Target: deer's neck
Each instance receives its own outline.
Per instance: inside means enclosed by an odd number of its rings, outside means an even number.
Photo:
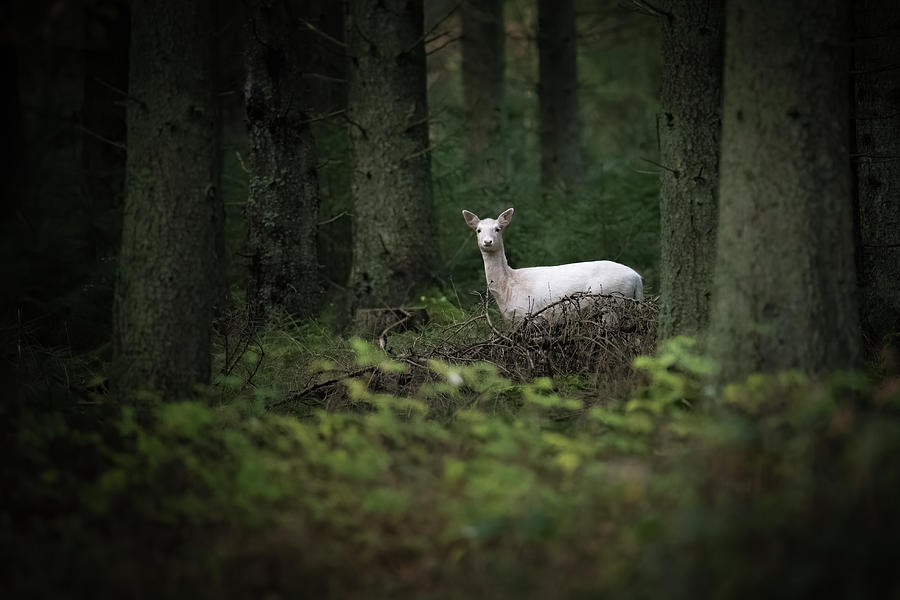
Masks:
[[[495,297],[502,308],[505,302],[513,270],[508,265],[504,250],[502,248],[494,252],[482,252],[483,259],[487,284],[489,289]]]

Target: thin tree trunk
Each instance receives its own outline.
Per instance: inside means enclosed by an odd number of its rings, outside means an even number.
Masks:
[[[248,32],[246,99],[247,118],[250,130],[250,194],[247,207],[248,252],[252,260],[248,299],[256,314],[265,315],[281,309],[297,317],[308,317],[318,311],[321,294],[318,278],[317,227],[319,204],[316,150],[301,95],[302,77],[302,52],[297,25],[297,16],[290,1],[265,0],[254,4]]]
[[[842,2],[823,4],[815,0],[732,0],[727,9],[720,209],[710,354],[721,363],[720,382],[736,381],[750,373],[795,369],[814,372],[854,365],[858,359],[860,338],[853,245],[850,172],[848,160],[848,3]]]
[[[542,187],[545,192],[559,186],[568,189],[577,187],[581,182],[584,170],[582,154],[578,105],[576,14],[573,0],[538,0],[539,96],[541,163],[541,177]]]
[[[128,148],[124,218],[114,323],[116,365],[115,382],[119,393],[131,398],[144,389],[168,399],[191,394],[196,384],[208,382],[210,373],[210,336],[214,287],[218,265],[215,250],[218,194],[219,148],[214,80],[215,46],[212,33],[213,17],[211,0],[135,0],[132,5],[129,102],[127,112]]]
[[[18,210],[25,194],[26,179],[26,154],[22,107],[20,95],[18,57],[16,44],[12,42],[0,44],[0,74],[3,84],[0,94],[0,139],[4,140],[0,154],[0,210],[0,221],[5,220]]]
[[[125,148],[116,146],[125,144],[125,91],[128,87],[128,59],[130,20],[127,1],[121,0],[99,0],[86,4],[84,17],[85,47],[84,95],[81,112],[82,124],[82,168],[84,179],[84,191],[90,212],[96,225],[89,236],[96,258],[103,259],[114,253],[119,245],[121,228],[112,226],[111,217],[120,215],[123,202],[126,161]]]
[[[348,59],[345,43],[344,3],[331,0],[315,0],[304,3],[302,31],[305,51],[303,98],[311,117],[318,120],[311,128],[318,148],[322,149],[318,163],[325,166],[318,171],[321,201],[318,254],[320,279],[329,285],[342,288],[348,280],[352,256],[350,205],[350,185],[347,171],[349,152],[346,125]]]
[[[662,109],[658,122],[661,148],[660,207],[661,238],[660,291],[661,298],[659,337],[665,339],[678,334],[696,336],[706,332],[712,288],[718,213],[719,153],[721,134],[722,65],[724,30],[724,0],[712,0],[702,3],[691,0],[673,0],[664,8],[667,12],[663,28],[663,66]]]
[[[350,276],[350,308],[394,306],[406,302],[412,294],[432,281],[437,258],[430,172],[422,0],[349,0],[346,21],[346,39],[351,62],[348,81],[348,107],[353,205],[353,264]]]
[[[886,335],[900,333],[900,65],[900,4],[893,0],[863,0],[854,4],[854,116],[856,148],[854,154],[859,207],[858,255],[861,311],[863,327],[870,350],[877,351],[885,342]]]
[[[227,159],[227,155],[234,152],[232,145],[238,130],[242,136],[246,130],[242,88],[245,81],[243,58],[245,54],[244,26],[247,21],[244,0],[218,0],[213,3],[214,20],[215,74],[218,119],[219,157],[220,165]],[[213,284],[214,289],[213,304],[214,323],[218,324],[234,308],[231,297],[232,261],[226,236],[228,218],[224,200],[216,204],[215,243],[216,259],[218,266]],[[217,188],[222,191],[220,195],[224,199],[225,195],[222,180],[223,170],[219,169]]]
[[[301,3],[300,28],[302,53],[300,57],[303,62],[303,90],[302,97],[306,108],[312,115],[320,117],[338,112],[346,108],[347,98],[346,78],[347,74],[347,58],[344,43],[344,12],[342,3],[331,0],[307,0]]]
[[[498,183],[505,174],[505,160],[503,139],[504,55],[505,37],[502,0],[463,0],[461,7],[463,32],[462,47],[462,72],[466,127],[466,147],[472,173],[476,181],[487,184]]]

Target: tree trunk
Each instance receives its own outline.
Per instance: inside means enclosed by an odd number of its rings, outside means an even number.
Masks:
[[[717,220],[721,118],[724,17],[723,0],[700,3],[690,0],[672,0],[664,9],[667,13],[663,29],[663,64],[662,109],[658,122],[661,149],[660,206],[660,291],[661,297],[659,337],[665,339],[679,334],[695,336],[705,333],[708,322],[712,290]]]
[[[244,144],[246,130],[244,100],[241,91],[246,80],[244,60],[245,53],[244,26],[247,20],[245,2],[241,0],[218,0],[213,3],[214,18],[215,74],[218,118],[219,160],[221,164],[234,154],[234,143]],[[234,280],[232,258],[227,239],[228,217],[224,200],[227,195],[222,181],[223,169],[220,169],[216,184],[223,200],[216,205],[215,246],[218,266],[214,280],[213,313],[215,323],[227,321],[229,312],[234,309],[231,294],[231,285]]]
[[[349,285],[351,291],[350,308],[398,306],[408,300],[412,294],[432,281],[437,258],[430,172],[422,0],[349,0],[346,21],[347,46],[351,62],[348,78],[348,108],[353,206],[353,262]]]
[[[848,139],[848,3],[801,0],[787,3],[780,0],[733,0],[727,10],[719,228],[710,345],[710,355],[721,363],[720,383],[737,380],[750,373],[797,369],[812,372],[855,365],[858,358],[860,330],[856,297]]]
[[[864,332],[871,350],[877,351],[885,342],[886,335],[900,332],[900,66],[900,5],[894,0],[865,0],[855,4],[854,60],[855,126],[855,162],[859,209],[858,255],[861,311]]]
[[[346,124],[348,59],[345,44],[344,3],[331,0],[314,0],[303,3],[303,18],[307,23],[300,29],[304,37],[305,56],[303,98],[309,114],[321,121],[312,126],[313,135],[321,152],[318,163],[326,165],[318,171],[321,200],[318,253],[320,278],[326,285],[343,288],[348,279],[352,257],[350,205],[350,186],[347,169],[349,158]]]
[[[248,33],[246,99],[247,116],[250,132],[250,194],[247,206],[248,250],[252,262],[248,298],[255,314],[266,315],[280,309],[299,317],[308,317],[318,311],[321,287],[318,280],[317,229],[319,202],[316,150],[301,96],[302,76],[302,52],[296,14],[292,9],[292,3],[279,0],[263,0],[254,5]]]
[[[26,175],[26,154],[22,107],[20,97],[18,65],[18,54],[15,42],[0,43],[0,76],[4,83],[0,92],[0,139],[4,140],[0,152],[0,222],[7,220],[18,210],[25,195]]]
[[[304,0],[301,4],[301,25],[299,29],[301,46],[304,50],[300,57],[303,62],[303,80],[302,97],[307,111],[316,116],[322,116],[346,109],[346,93],[347,59],[343,41],[344,37],[343,8],[342,3],[331,0]]]
[[[583,174],[583,162],[578,111],[577,48],[574,0],[538,0],[538,13],[539,84],[538,89],[540,121],[541,172],[542,189],[546,192],[558,186],[568,189],[576,187],[580,184]]]
[[[461,5],[463,34],[462,45],[462,74],[465,110],[466,132],[466,148],[474,180],[487,185],[498,183],[506,175],[503,136],[504,59],[505,33],[503,23],[503,0],[464,0]]]
[[[86,200],[94,225],[89,235],[95,257],[99,260],[109,258],[118,249],[121,227],[115,226],[123,204],[126,161],[125,149],[115,146],[126,141],[124,92],[128,87],[128,53],[130,22],[127,2],[123,0],[99,0],[85,4],[84,20],[85,38],[84,95],[81,112],[82,124],[82,168]]]
[[[188,396],[196,384],[210,380],[210,330],[217,265],[216,254],[217,194],[219,141],[214,80],[215,48],[212,32],[212,1],[136,0],[132,4],[129,105],[127,111],[128,147],[124,219],[114,324],[117,390],[127,398],[144,389],[168,398]]]

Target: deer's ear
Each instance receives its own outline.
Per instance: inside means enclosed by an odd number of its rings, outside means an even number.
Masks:
[[[514,213],[514,208],[510,208],[500,214],[497,220],[502,228],[507,227],[511,221]]]
[[[462,214],[468,226],[473,229],[476,229],[480,220],[478,216],[471,212],[466,210],[462,210]]]

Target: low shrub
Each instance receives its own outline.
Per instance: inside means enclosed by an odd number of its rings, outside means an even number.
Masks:
[[[372,388],[373,374],[391,376],[409,366],[375,347],[355,341],[354,359],[365,372],[343,379],[347,410],[313,409],[306,418],[264,411],[254,414],[217,399],[161,405],[144,420],[125,408],[100,431],[84,434],[60,414],[18,419],[9,450],[0,528],[10,598],[64,591],[68,595],[244,597],[248,596],[423,597],[769,597],[828,596],[887,597],[899,591],[891,553],[900,528],[896,499],[900,488],[900,384],[896,378],[874,380],[858,373],[837,373],[820,382],[796,373],[755,377],[709,397],[703,383],[713,365],[694,354],[691,340],[675,339],[656,356],[634,362],[647,379],[625,402],[588,405],[548,377],[518,382],[490,363],[427,362],[432,377],[406,395]],[[441,405],[448,407],[439,419],[428,417]]]

